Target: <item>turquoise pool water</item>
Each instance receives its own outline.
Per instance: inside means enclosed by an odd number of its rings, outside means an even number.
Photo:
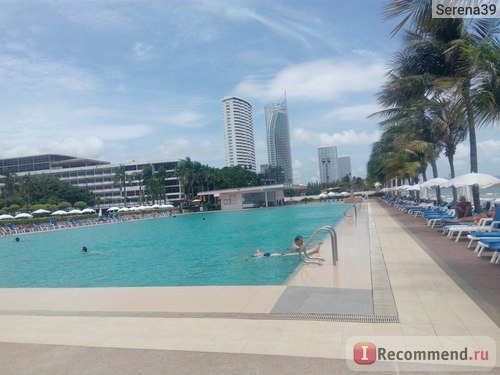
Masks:
[[[254,259],[250,256],[256,249],[272,252],[283,252],[290,246],[295,235],[300,233],[307,238],[323,225],[335,225],[343,218],[343,214],[349,206],[341,203],[325,203],[231,212],[211,212],[80,228],[75,229],[20,235],[21,241],[16,242],[13,237],[0,238],[0,287],[69,287],[156,286],[231,285],[282,285],[301,263],[298,257],[275,257]],[[90,251],[84,255],[78,252],[83,245]]]

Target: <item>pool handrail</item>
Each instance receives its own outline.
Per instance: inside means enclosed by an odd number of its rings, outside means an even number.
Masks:
[[[346,217],[350,217],[353,215],[350,215],[351,210],[354,208],[354,217],[357,218],[357,209],[356,204],[351,205],[353,206],[347,208],[344,212],[344,216]]]
[[[323,261],[326,259],[315,257],[310,257],[306,250],[311,243],[322,231],[326,231],[329,233],[331,241],[333,265],[335,265],[338,260],[337,239],[337,235],[335,229],[331,226],[327,225],[317,229],[305,244],[301,248],[299,252],[300,259],[305,263],[311,263],[320,265],[323,264],[319,261]]]

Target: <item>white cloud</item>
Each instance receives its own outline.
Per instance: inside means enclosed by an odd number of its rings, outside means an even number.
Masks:
[[[78,138],[71,137],[58,140],[53,140],[47,143],[41,142],[37,142],[37,137],[33,140],[23,143],[19,143],[5,149],[2,147],[5,151],[0,154],[0,158],[6,158],[49,153],[56,153],[94,158],[98,158],[104,150],[104,141],[98,137],[94,136]]]
[[[170,115],[164,116],[160,118],[160,121],[167,123],[168,125],[172,125],[184,128],[198,128],[204,125],[203,121],[203,117],[200,113],[193,111],[185,111]]]
[[[69,21],[87,28],[94,31],[107,32],[115,32],[124,30],[128,30],[133,23],[133,17],[126,14],[122,7],[113,7],[113,2],[100,2],[87,1],[83,2],[55,2],[53,8],[56,11]]]
[[[0,55],[0,82],[3,86],[10,85],[13,89],[22,88],[28,93],[34,90],[46,93],[55,88],[75,92],[86,91],[96,88],[98,80],[86,71],[78,67],[68,63],[46,60],[40,57],[27,57],[23,58],[4,55]]]
[[[355,105],[351,106],[339,107],[331,111],[324,114],[321,118],[321,122],[329,123],[333,123],[346,122],[352,123],[375,122],[371,119],[367,119],[368,116],[378,111],[380,111],[380,107],[374,103],[366,104]]]
[[[316,132],[302,128],[297,128],[292,130],[292,136],[293,142],[297,144],[306,143],[316,147],[323,146],[329,146],[333,145],[337,146],[342,145],[369,145],[379,140],[380,136],[380,131],[375,131],[371,133],[366,131],[357,132],[353,130],[348,130],[337,133]]]
[[[99,136],[106,141],[127,140],[135,139],[143,137],[151,133],[153,128],[149,125],[143,124],[134,124],[132,125],[122,125],[108,126],[104,128],[100,128],[99,126],[94,126],[98,132]]]
[[[220,149],[211,140],[205,139],[196,139],[176,138],[170,138],[165,140],[160,144],[155,147],[150,156],[151,161],[163,158],[175,160],[189,156],[192,160],[213,166],[220,165],[221,158]]]
[[[347,94],[360,92],[377,90],[383,81],[385,70],[383,63],[374,63],[368,64],[355,61],[336,61],[321,59],[286,67],[271,78],[255,76],[248,76],[235,87],[235,95],[247,98],[274,100],[286,92],[296,100],[323,102],[337,100]]]
[[[134,44],[133,49],[134,57],[139,60],[142,61],[147,61],[153,58],[154,57],[153,50],[153,46],[148,44],[138,42]]]

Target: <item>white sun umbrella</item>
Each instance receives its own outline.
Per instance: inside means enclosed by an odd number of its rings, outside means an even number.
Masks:
[[[164,207],[162,208],[168,208],[166,209],[173,208],[175,207],[171,204],[166,204],[162,206]]]
[[[82,211],[78,209],[73,209],[69,211],[68,214],[82,214]]]
[[[32,214],[46,214],[50,213],[50,211],[43,209],[39,209],[34,211],[33,210]]]
[[[419,191],[420,189],[420,188],[419,184],[415,184],[413,185],[412,185],[406,188],[406,190],[411,191]]]
[[[26,213],[21,213],[17,214],[14,218],[18,219],[21,218],[33,218],[33,215]]]
[[[398,191],[404,191],[409,190],[407,189],[411,187],[412,186],[407,184],[405,185],[397,186],[393,188],[393,190]]]
[[[125,207],[123,207],[119,209],[118,212],[128,212],[129,210],[129,208]]]
[[[352,195],[349,193],[344,191],[340,193],[340,195],[346,197]]]
[[[420,187],[423,188],[433,188],[441,186],[445,183],[449,181],[448,180],[444,178],[437,177],[430,180],[424,182],[420,184]]]
[[[110,212],[118,211],[120,208],[118,207],[113,206],[113,207],[108,208],[107,211]]]
[[[155,204],[151,206],[151,208],[155,208],[156,209],[160,208],[160,205],[159,204]]]
[[[476,185],[481,188],[486,188],[500,183],[500,179],[497,178],[491,175],[480,173],[476,173],[472,172],[474,173],[470,173],[456,177],[441,185],[444,187],[456,186],[454,187],[471,186]]]
[[[143,205],[142,205],[137,208],[140,210],[145,210],[149,208]]]
[[[138,206],[134,206],[128,209],[131,211],[138,211],[139,209],[139,207]]]
[[[56,210],[58,211],[55,211],[50,215],[55,216],[59,216],[66,215],[69,213],[63,210]]]
[[[92,214],[97,212],[95,210],[90,208],[85,208],[87,209],[83,209],[82,212],[84,214]]]
[[[14,216],[7,214],[3,214],[1,215],[0,216],[0,220],[13,219],[14,219]]]

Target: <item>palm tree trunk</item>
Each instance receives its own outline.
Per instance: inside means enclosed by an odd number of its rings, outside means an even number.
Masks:
[[[450,177],[453,179],[455,176],[454,163],[454,155],[452,154],[448,154],[447,157],[449,163],[450,169]],[[457,191],[455,187],[453,185],[452,187],[453,201],[457,201]]]
[[[470,153],[470,171],[476,173],[478,172],[477,146],[474,117],[474,113],[471,105],[469,87],[470,89],[470,84],[468,81],[464,90],[463,91],[466,105],[468,128],[469,133]],[[472,185],[472,193],[474,209],[476,213],[481,213],[481,207],[479,191],[478,186]]]
[[[433,178],[437,178],[438,176],[438,170],[436,160],[431,160],[430,164],[431,164],[432,171],[433,175]],[[436,199],[438,203],[441,203],[442,201],[441,191],[439,185],[436,189]]]

